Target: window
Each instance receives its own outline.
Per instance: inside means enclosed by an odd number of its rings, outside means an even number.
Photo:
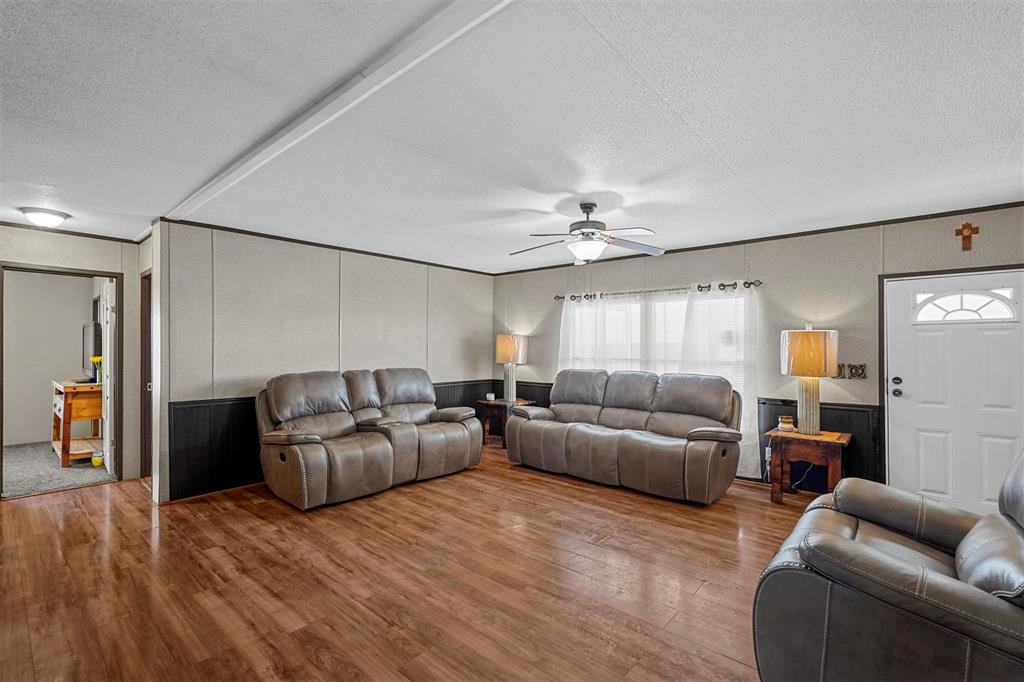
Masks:
[[[915,324],[1014,321],[1016,317],[1012,298],[1014,289],[995,289],[990,291],[959,292],[934,294],[930,293],[921,293],[917,295],[917,305],[915,309]]]

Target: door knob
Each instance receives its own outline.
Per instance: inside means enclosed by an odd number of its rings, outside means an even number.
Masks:
[[[897,376],[892,378],[892,383],[896,385],[900,385],[903,381],[901,377]]]
[[[892,395],[897,398],[902,396],[903,395],[903,391],[901,389],[897,388],[892,390]]]

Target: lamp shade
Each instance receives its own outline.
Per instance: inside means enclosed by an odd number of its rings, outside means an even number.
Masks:
[[[527,353],[527,336],[519,334],[501,334],[496,337],[495,363],[510,364],[522,364],[526,363]]]
[[[786,375],[804,377],[832,377],[838,374],[838,332],[834,330],[784,330],[781,334],[781,374]]]

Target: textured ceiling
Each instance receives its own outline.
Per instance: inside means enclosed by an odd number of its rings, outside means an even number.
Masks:
[[[830,3],[538,2],[518,0],[427,58],[386,86],[182,218],[494,272],[568,262],[570,254],[559,246],[512,257],[507,252],[544,242],[528,232],[564,230],[574,216],[573,197],[595,194],[610,226],[646,225],[659,232],[650,243],[677,248],[1024,199],[1024,3]],[[444,3],[104,3],[1,2],[0,32],[0,219],[21,221],[17,205],[49,205],[76,215],[67,227],[133,238],[265,136],[438,11]],[[628,253],[610,247],[608,258]]]

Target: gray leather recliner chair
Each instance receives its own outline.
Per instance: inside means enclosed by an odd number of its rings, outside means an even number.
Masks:
[[[734,480],[739,459],[741,399],[725,378],[714,376],[621,371],[610,374],[603,370],[573,369],[560,371],[551,390],[551,408],[515,407],[506,425],[506,441],[509,460],[547,471],[566,474],[609,485],[617,485],[669,498],[709,504],[720,497]]]
[[[339,502],[378,492],[399,484],[449,474],[479,463],[482,444],[482,427],[471,407],[436,408],[432,381],[424,370],[411,368],[338,372],[313,372],[275,376],[257,398],[257,413],[261,442],[261,462],[267,484],[276,495],[304,511],[320,505]]]
[[[760,675],[765,681],[836,680],[1024,680],[1024,452],[1010,468],[999,495],[999,512],[982,517],[880,484],[859,479],[843,479],[834,491],[812,502],[759,580],[754,606],[754,643]]]

